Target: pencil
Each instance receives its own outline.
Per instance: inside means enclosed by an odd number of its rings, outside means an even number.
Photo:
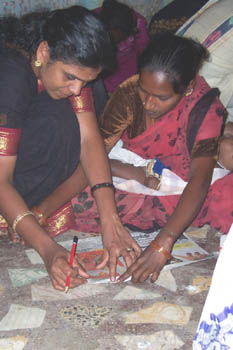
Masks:
[[[78,237],[76,236],[74,236],[73,241],[72,248],[70,256],[70,260],[69,263],[71,267],[72,267],[76,249],[78,241]],[[69,289],[70,283],[70,276],[67,276],[66,282],[65,293],[67,293]]]

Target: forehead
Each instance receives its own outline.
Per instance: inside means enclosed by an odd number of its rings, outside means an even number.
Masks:
[[[90,81],[96,79],[97,75],[101,72],[102,68],[101,67],[97,68],[85,67],[80,65],[72,64],[67,64],[60,61],[58,61],[54,63],[55,67],[55,69],[59,70],[64,73],[67,74],[72,75],[73,77],[86,82],[86,81]]]
[[[139,78],[139,84],[148,92],[155,95],[168,94],[174,94],[174,92],[173,87],[166,74],[167,73],[157,71],[153,72],[144,70],[145,71],[141,71]]]
[[[233,151],[233,137],[228,137],[230,138],[227,138],[221,141],[223,142],[220,143],[220,147],[224,150],[231,151]]]

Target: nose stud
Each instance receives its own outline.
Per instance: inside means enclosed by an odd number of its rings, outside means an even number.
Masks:
[[[145,105],[145,102],[141,103],[144,105]]]

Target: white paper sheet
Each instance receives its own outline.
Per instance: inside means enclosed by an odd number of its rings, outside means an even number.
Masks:
[[[0,321],[0,331],[5,331],[19,329],[31,328],[35,328],[40,327],[44,320],[46,313],[46,311],[38,308],[32,307],[27,307],[20,305],[15,304],[11,304],[8,312],[4,318]]]

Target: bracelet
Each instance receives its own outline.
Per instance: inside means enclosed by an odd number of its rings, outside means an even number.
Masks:
[[[160,188],[161,184],[161,179],[159,179],[159,182],[155,189],[157,192]]]
[[[33,213],[34,213],[37,220],[40,225],[41,226],[43,227],[47,225],[47,221],[45,217],[44,218],[44,214],[37,208],[39,207],[33,206],[31,209]]]
[[[22,214],[19,214],[14,220],[12,226],[13,231],[16,233],[16,227],[19,222],[26,216],[31,215],[35,216],[35,214],[33,212],[29,211]]]
[[[97,184],[92,187],[91,188],[91,193],[94,198],[93,194],[95,191],[101,188],[105,188],[103,187],[109,188],[113,188],[111,189],[115,190],[115,188],[113,184],[111,183],[105,182],[107,183],[101,183]]]
[[[156,162],[157,161],[153,159],[147,164],[146,171],[146,176],[148,177],[153,176],[151,177],[155,177],[159,179],[159,174],[154,172],[153,168]]]
[[[168,260],[172,258],[172,256],[170,252],[168,251],[163,247],[159,245],[156,241],[152,241],[150,244],[150,246],[151,246],[161,254]]]

